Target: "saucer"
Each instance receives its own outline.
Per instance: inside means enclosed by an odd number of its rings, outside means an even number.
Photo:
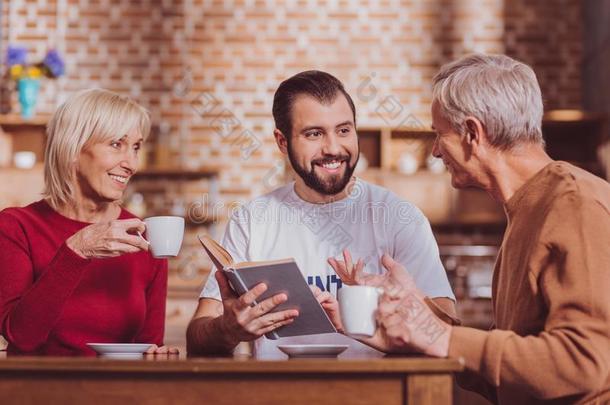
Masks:
[[[88,348],[89,347],[99,354],[105,357],[122,358],[136,358],[141,355],[152,346],[152,344],[144,343],[87,343]]]
[[[139,360],[144,358],[145,354],[143,353],[109,353],[107,354],[98,354],[98,358],[111,359],[132,360]]]
[[[298,345],[277,345],[278,349],[285,353],[291,358],[332,358],[337,356],[348,348],[348,345],[332,345],[320,344]]]

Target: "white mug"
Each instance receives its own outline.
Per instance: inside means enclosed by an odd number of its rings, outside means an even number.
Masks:
[[[180,250],[183,238],[185,223],[184,218],[175,216],[157,216],[144,219],[146,226],[146,234],[153,256],[160,258],[167,257],[177,256]]]
[[[376,328],[376,324],[375,313],[378,305],[378,301],[380,294],[380,288],[369,286],[350,286],[344,285],[338,292],[338,297],[341,319],[346,333],[355,338],[366,338],[374,335]]]

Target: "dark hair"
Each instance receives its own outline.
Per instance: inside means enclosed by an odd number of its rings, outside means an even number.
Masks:
[[[292,130],[292,107],[295,99],[300,95],[306,95],[310,96],[324,104],[329,104],[333,102],[339,93],[343,94],[347,100],[353,113],[354,126],[356,122],[356,116],[355,107],[352,99],[345,89],[340,80],[328,73],[316,70],[309,70],[297,74],[283,81],[275,92],[272,111],[276,127],[289,141]]]

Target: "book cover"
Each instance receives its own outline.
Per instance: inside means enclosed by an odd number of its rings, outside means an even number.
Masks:
[[[277,339],[281,337],[297,336],[337,332],[305,280],[296,262],[291,258],[271,261],[234,263],[230,254],[220,245],[212,239],[206,236],[198,236],[204,249],[218,270],[222,270],[227,276],[232,288],[238,296],[260,283],[265,283],[268,288],[259,298],[258,303],[279,293],[286,293],[288,300],[274,308],[272,312],[290,309],[297,309],[300,313],[293,323],[285,325],[265,336],[270,339]]]

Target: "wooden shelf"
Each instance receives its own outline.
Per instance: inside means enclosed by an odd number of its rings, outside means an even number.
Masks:
[[[17,176],[21,174],[25,174],[29,173],[33,174],[37,176],[43,176],[44,166],[43,162],[36,162],[33,167],[27,168],[18,168],[13,165],[7,166],[0,166],[3,173],[3,175],[10,176]]]
[[[543,117],[543,124],[558,123],[564,123],[573,122],[580,123],[590,121],[594,121],[592,122],[603,120],[606,118],[604,114],[600,113],[596,113],[588,112],[581,110],[571,110],[566,109],[562,110],[550,110],[545,113]]]
[[[385,132],[393,132],[414,133],[429,133],[434,134],[434,130],[430,129],[418,127],[379,127],[363,126],[359,126],[357,129],[358,132],[362,131],[365,132],[376,132],[380,133]]]
[[[593,113],[580,110],[552,110],[545,114],[542,124],[542,130],[546,143],[546,151],[553,159],[567,161],[603,178],[606,174],[598,154],[601,146],[608,140],[608,124],[606,115],[599,113]]]
[[[410,202],[421,209],[433,226],[473,226],[501,223],[505,221],[505,215],[502,207],[485,192],[477,189],[456,189],[451,186],[451,174],[446,171],[437,174],[427,170],[420,170],[413,174],[402,174],[393,170],[371,168],[357,175],[362,179],[386,188],[392,191],[402,199]]]
[[[17,114],[0,114],[0,126],[6,127],[25,126],[46,126],[51,116],[42,115],[38,115],[30,119],[25,119]]]
[[[218,221],[222,218],[218,215],[214,216],[212,215],[201,218],[197,218],[193,219],[186,215],[185,216],[185,226],[190,227],[204,226],[209,225]],[[163,216],[163,214],[148,213],[142,216],[146,218],[158,216]]]
[[[44,158],[44,153],[46,138],[46,125],[49,117],[40,115],[27,120],[16,114],[0,114],[0,164],[6,166],[12,159],[14,153],[20,151],[30,151],[35,153],[37,162],[42,162]]]
[[[435,132],[431,130],[424,130],[421,129],[417,130],[392,130],[391,135],[391,139],[430,139],[436,136]]]
[[[217,215],[208,215],[210,216],[206,216],[203,218],[198,218],[194,219],[187,216],[185,219],[185,225],[188,226],[194,227],[199,226],[204,226],[209,225],[218,221],[221,218]]]
[[[234,187],[233,188],[221,187],[220,189],[220,193],[223,194],[238,195],[245,196],[249,196],[251,195],[251,191],[250,189]]]
[[[358,175],[368,181],[374,182],[383,185],[383,181],[387,179],[398,178],[406,179],[421,178],[429,180],[441,179],[450,180],[450,175],[446,169],[439,173],[436,173],[426,169],[418,169],[415,173],[409,174],[402,173],[397,170],[375,167],[371,167]]]
[[[202,289],[204,283],[200,283],[200,285],[196,285],[187,287],[168,285],[167,296],[168,299],[188,299],[197,300]]]
[[[380,167],[384,169],[389,169],[395,166],[397,159],[396,154],[400,152],[401,148],[412,148],[413,143],[420,143],[422,148],[427,150],[431,150],[436,134],[432,129],[421,127],[377,127],[363,126],[358,128],[358,132],[361,152],[366,156],[370,167]]]
[[[208,178],[218,176],[220,172],[219,168],[215,167],[204,167],[197,169],[190,169],[168,168],[167,169],[161,168],[145,169],[136,173],[133,177],[136,179],[148,179],[161,178],[187,180],[195,180],[203,178]]]
[[[496,257],[499,250],[499,246],[489,245],[443,245],[439,247],[439,254],[442,256],[456,256],[479,257]]]
[[[2,184],[0,195],[0,210],[10,206],[24,206],[40,199],[40,196],[44,188],[43,164],[37,163],[33,168],[27,169],[21,169],[13,167],[0,167],[0,184]]]
[[[479,234],[483,235],[488,234],[497,234],[502,235],[506,228],[506,222],[500,222],[496,221],[488,222],[468,222],[460,221],[462,222],[454,221],[450,222],[446,221],[447,222],[441,222],[431,223],[431,226],[435,234],[458,234],[462,235],[467,234]],[[460,240],[462,240],[464,236],[459,236]]]

